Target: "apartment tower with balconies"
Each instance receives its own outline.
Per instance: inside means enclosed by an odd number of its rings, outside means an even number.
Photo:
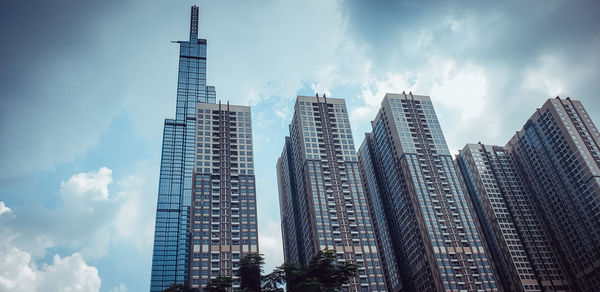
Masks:
[[[365,191],[374,212],[376,236],[387,247],[384,262],[390,274],[397,275],[398,279],[392,279],[392,289],[406,291],[499,291],[496,273],[481,235],[479,226],[455,168],[430,98],[422,95],[387,93],[381,103],[381,107],[372,123],[372,130],[359,150],[359,159]]]
[[[387,291],[386,282],[381,261],[381,254],[374,233],[372,220],[361,181],[346,105],[343,99],[324,97],[298,96],[294,107],[295,111],[290,126],[290,136],[286,137],[283,151],[277,163],[277,168],[285,261],[306,265],[312,256],[321,250],[329,249],[335,251],[338,263],[349,262],[359,265],[358,276],[354,278],[344,287],[344,291]]]

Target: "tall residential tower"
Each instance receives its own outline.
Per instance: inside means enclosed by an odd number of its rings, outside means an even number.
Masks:
[[[393,247],[385,251],[394,255],[386,257],[386,266],[394,264],[400,278],[391,288],[406,291],[499,291],[493,267],[481,237],[480,231],[460,182],[430,99],[429,97],[410,94],[388,94],[383,99],[381,108],[372,124],[373,129],[359,150],[361,168],[367,196],[371,198],[372,208],[376,214],[374,222],[380,242],[388,241]],[[386,241],[384,233],[389,233],[390,239]]]
[[[194,288],[205,287],[209,280],[219,275],[232,276],[234,270],[245,253],[258,252],[257,234],[255,180],[253,169],[252,133],[250,107],[216,103],[215,87],[206,86],[206,58],[207,40],[198,38],[198,7],[192,6],[191,13],[190,40],[177,42],[180,46],[179,68],[175,119],[165,119],[164,128],[154,242],[150,291],[160,291],[174,284],[182,284]]]
[[[558,245],[575,277],[575,283],[582,291],[600,291],[600,134],[581,102],[570,98],[562,99],[558,98],[549,100],[529,118],[522,130],[516,133],[506,146],[507,150],[513,155],[529,184],[532,193],[557,241]]]
[[[553,243],[553,239],[542,216],[538,214],[534,200],[515,164],[514,160],[504,147],[479,144],[467,144],[459,153],[457,160],[485,235],[498,272],[499,278],[502,282],[504,288],[509,291],[574,291],[569,282],[568,270],[564,265],[561,255]]]
[[[305,265],[317,251],[327,249],[336,251],[338,262],[350,262],[359,265],[358,276],[344,287],[345,291],[387,291],[370,214],[361,182],[345,100],[333,98],[298,96],[295,106],[295,112],[290,127],[290,137],[286,137],[283,152],[277,163],[280,204],[285,261]]]

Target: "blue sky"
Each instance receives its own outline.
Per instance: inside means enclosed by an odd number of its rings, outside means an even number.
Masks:
[[[200,5],[200,36],[208,39],[208,83],[216,86],[218,99],[253,107],[260,245],[267,258],[267,272],[282,261],[275,165],[291,118],[295,96],[317,92],[347,99],[356,145],[360,144],[385,93],[408,91],[431,96],[452,154],[469,141],[503,145],[545,99],[559,95],[581,99],[597,125],[600,117],[600,19],[599,1],[366,1],[114,1],[33,1],[3,1],[0,5],[0,239],[0,291],[61,291],[69,287],[80,287],[72,291],[148,291],[163,118],[174,118],[178,46],[169,41],[188,39],[190,5]]]

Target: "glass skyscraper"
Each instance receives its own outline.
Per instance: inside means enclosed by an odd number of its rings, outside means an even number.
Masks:
[[[501,281],[506,291],[574,291],[569,281],[568,270],[565,266],[561,254],[553,243],[553,239],[542,216],[537,212],[535,202],[512,157],[504,147],[479,144],[467,144],[459,153],[457,160],[485,235]]]
[[[198,7],[193,6],[191,10],[190,41],[179,41],[180,49],[177,95],[175,119],[165,119],[164,128],[154,242],[150,291],[160,291],[174,284],[182,284],[194,288],[205,287],[209,280],[219,275],[232,276],[234,270],[245,253],[258,252],[255,183],[253,168],[252,134],[250,108],[246,106],[238,106],[216,103],[216,92],[214,86],[206,86],[206,58],[207,40],[198,38]]]
[[[336,98],[298,96],[295,106],[295,112],[290,127],[290,136],[286,137],[283,151],[277,163],[277,168],[285,261],[305,265],[318,250],[330,249],[336,252],[338,262],[350,262],[359,265],[358,275],[343,287],[343,291],[387,291],[379,248],[375,238],[371,217],[363,190],[345,101]]]
[[[359,150],[359,158],[365,191],[374,214],[374,224],[378,240],[386,247],[384,260],[389,274],[399,276],[390,279],[391,289],[406,291],[499,291],[494,269],[480,233],[480,227],[475,219],[449,152],[430,98],[426,96],[388,93],[384,98],[380,109],[372,123],[373,132],[369,134]]]
[[[569,98],[563,99],[557,98],[546,101],[529,119],[521,131],[516,133],[505,147],[514,157],[529,185],[531,191],[574,276],[577,287],[584,291],[600,291],[600,134],[581,102]]]

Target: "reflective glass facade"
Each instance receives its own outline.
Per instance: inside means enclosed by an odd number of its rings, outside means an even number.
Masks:
[[[532,193],[566,260],[575,278],[574,282],[581,291],[600,291],[600,134],[580,101],[569,99],[556,98],[549,100],[529,118],[522,130],[516,133],[505,147],[512,154],[529,185]]]
[[[471,208],[464,192],[429,97],[409,94],[388,94],[384,98],[380,110],[372,123],[373,131],[359,150],[361,167],[366,191],[375,213],[376,230],[387,229],[394,252],[396,267],[399,272],[401,284],[397,284],[391,288],[406,291],[499,291],[494,270],[480,234],[480,228],[471,213]],[[392,265],[395,260],[391,258],[385,265]],[[385,236],[384,232],[378,232],[378,236]]]
[[[492,254],[501,281],[506,291],[575,291],[569,282],[568,273],[560,253],[553,244],[553,238],[547,229],[547,225],[536,209],[534,200],[519,172],[512,157],[503,147],[479,144],[467,144],[459,153],[457,161],[462,173]]]
[[[151,277],[151,291],[161,291],[175,283],[195,287],[206,284],[209,278],[218,275],[231,275],[235,259],[241,257],[243,252],[258,252],[250,118],[250,108],[216,104],[216,92],[214,86],[206,86],[206,58],[207,40],[198,38],[198,8],[194,5],[191,9],[190,40],[177,42],[180,48],[176,108],[176,119],[165,119],[163,139]]]
[[[186,205],[186,198],[191,199],[191,184],[186,187],[185,183],[191,179],[191,169],[187,169],[190,174],[186,176],[185,160],[186,154],[184,144],[186,140],[186,121],[166,120],[164,128],[159,187],[152,265],[151,286],[151,291],[160,291],[174,283],[183,283],[187,274],[188,235],[189,229],[188,219],[189,215],[189,201]]]
[[[305,265],[318,250],[328,249],[336,251],[338,262],[350,262],[359,265],[358,275],[343,287],[343,291],[387,291],[379,249],[375,237],[369,209],[362,186],[346,105],[344,99],[298,96],[295,106],[295,111],[290,128],[290,137],[286,138],[284,150],[277,163],[277,168],[285,261]]]

